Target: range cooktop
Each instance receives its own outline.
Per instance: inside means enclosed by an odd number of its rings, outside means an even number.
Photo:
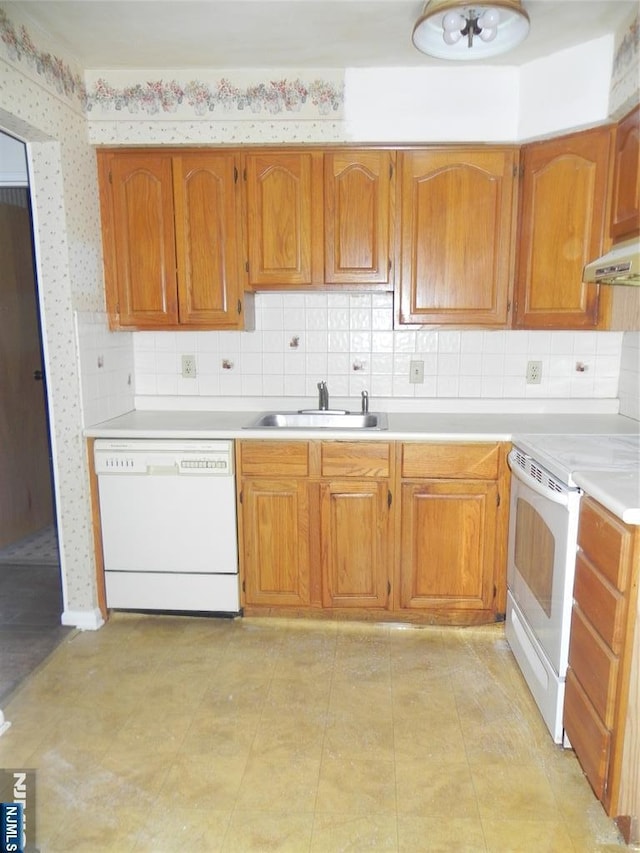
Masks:
[[[572,474],[577,471],[636,471],[640,470],[640,434],[617,435],[536,435],[519,435],[513,439],[514,445],[563,482],[570,486],[576,486]]]

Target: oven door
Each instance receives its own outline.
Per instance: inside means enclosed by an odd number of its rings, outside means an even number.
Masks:
[[[512,465],[507,577],[508,589],[526,625],[537,641],[553,670],[561,678],[565,678],[568,662],[569,636],[577,541],[577,532],[580,491],[567,488],[545,472],[540,482],[516,465]]]

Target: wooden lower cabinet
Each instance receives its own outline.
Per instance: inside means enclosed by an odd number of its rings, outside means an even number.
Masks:
[[[485,443],[400,443],[398,450],[398,466],[401,486],[398,555],[400,585],[398,606],[401,611],[419,611],[429,615],[435,621],[463,624],[492,621],[502,617],[505,608],[506,560],[504,551],[506,538],[509,479],[505,445],[495,442]]]
[[[468,624],[496,621],[505,611],[508,474],[505,445],[498,443],[429,444],[380,441],[237,441],[237,467],[239,487],[239,521],[243,606],[246,613],[295,612],[319,615],[343,614],[363,618],[449,624]]]
[[[245,565],[251,569],[245,573],[245,602],[250,605],[310,605],[309,577],[310,573],[308,524],[309,516],[307,483],[302,479],[247,479],[242,482],[243,551]]]
[[[401,577],[400,604],[402,608],[416,608],[453,613],[461,610],[492,611],[494,596],[494,566],[497,498],[498,491],[496,482],[456,480],[433,481],[424,483],[403,483],[401,497]]]
[[[628,841],[640,842],[640,783],[637,771],[640,748],[640,707],[630,696],[637,689],[638,645],[636,631],[638,579],[640,568],[640,528],[626,525],[593,499],[584,497],[581,504],[576,571],[564,713],[565,730],[578,759],[596,795],[600,799],[609,815],[616,818]]]
[[[322,602],[324,607],[386,607],[389,594],[390,580],[388,483],[374,481],[338,481],[320,484],[320,513],[322,588]]]

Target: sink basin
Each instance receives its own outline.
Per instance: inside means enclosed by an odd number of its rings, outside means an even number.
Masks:
[[[338,411],[317,411],[281,412],[266,412],[244,428],[251,429],[271,428],[280,429],[316,429],[379,430],[388,429],[387,415],[383,413],[367,413],[363,414]]]

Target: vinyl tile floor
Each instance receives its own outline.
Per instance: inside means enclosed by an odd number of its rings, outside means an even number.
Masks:
[[[137,853],[239,851],[426,851],[616,852],[626,849],[614,825],[595,798],[572,752],[552,744],[498,625],[476,628],[423,628],[341,622],[245,618],[232,620],[116,613],[98,632],[72,632],[22,685],[3,708],[11,726],[0,738],[0,768],[35,768],[37,781],[37,844],[42,853]]]

